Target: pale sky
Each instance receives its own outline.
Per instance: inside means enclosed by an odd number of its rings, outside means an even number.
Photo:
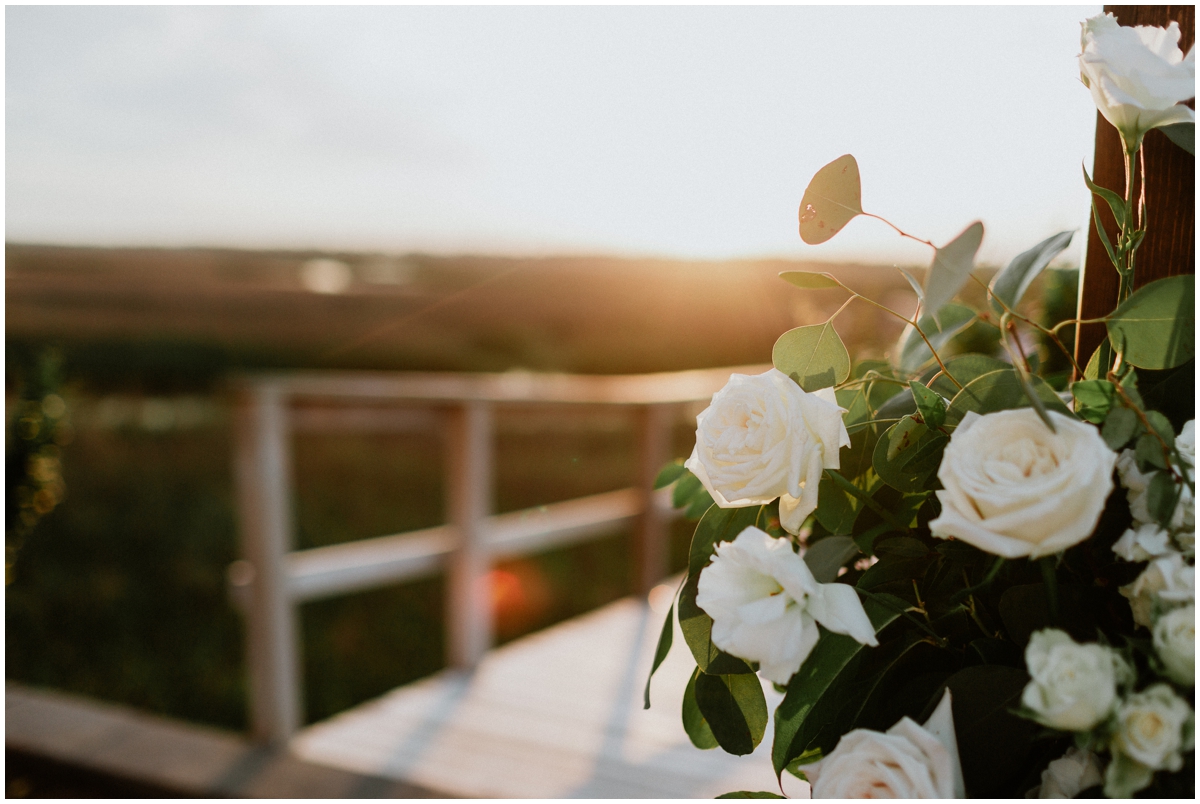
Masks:
[[[980,259],[998,264],[1060,230],[1085,226],[1089,200],[1080,169],[1092,161],[1095,109],[1078,77],[1079,23],[1101,6],[967,7],[8,7],[6,19],[6,237],[8,241],[101,245],[273,247],[530,255],[596,253],[706,258],[777,256],[806,259],[929,262],[928,248],[904,243],[882,223],[860,218],[823,246],[805,246],[797,236],[797,204],[814,171],[846,152],[856,155],[863,176],[863,206],[917,235],[944,243],[978,217],[987,227]]]

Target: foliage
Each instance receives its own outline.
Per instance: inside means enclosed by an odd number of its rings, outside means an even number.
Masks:
[[[695,746],[742,754],[754,747],[763,715],[754,663],[728,654],[712,643],[713,621],[696,602],[696,589],[718,543],[731,541],[752,524],[792,543],[819,582],[852,586],[877,633],[877,648],[825,630],[795,672],[773,717],[772,760],[776,774],[796,773],[834,751],[841,737],[853,729],[885,730],[904,716],[922,722],[950,689],[959,754],[968,796],[1019,797],[1039,783],[1041,772],[1071,744],[1071,733],[1047,732],[1021,703],[1029,680],[1024,654],[1032,633],[1047,628],[1063,629],[1076,640],[1116,646],[1134,668],[1122,691],[1164,682],[1192,706],[1192,686],[1170,679],[1118,588],[1136,580],[1143,566],[1114,554],[1114,543],[1142,520],[1165,529],[1190,566],[1194,552],[1188,531],[1194,491],[1193,460],[1178,440],[1193,403],[1194,284],[1191,276],[1170,277],[1132,291],[1133,256],[1143,232],[1130,202],[1088,180],[1089,188],[1114,211],[1122,231],[1106,241],[1122,284],[1121,302],[1105,320],[1109,338],[1086,370],[1074,363],[1072,344],[1077,273],[1050,270],[1040,310],[1031,308],[1026,293],[1072,240],[1073,232],[1056,233],[1021,254],[993,277],[981,310],[955,300],[970,282],[983,286],[973,263],[984,232],[978,221],[942,247],[892,228],[934,250],[923,285],[905,272],[918,301],[916,314],[904,316],[828,274],[791,271],[780,276],[800,293],[842,291],[846,303],[825,322],[788,331],[775,344],[773,364],[807,392],[834,387],[851,442],[820,481],[816,510],[797,534],[781,530],[774,505],[708,509],[696,526],[687,575],[663,631],[654,668],[670,648],[670,623],[676,612],[697,665],[684,697],[683,722]],[[1089,539],[1043,559],[998,557],[930,527],[943,513],[943,454],[966,418],[1031,407],[1048,431],[1057,433],[1054,416],[1089,422],[1100,449],[1123,454],[1121,480],[1131,491],[1111,494]],[[801,237],[809,244],[827,241],[855,216],[879,217],[863,210],[857,162],[848,154],[817,171],[800,204]],[[873,305],[906,324],[889,362],[865,361],[851,365],[834,323],[852,301]],[[664,469],[660,484],[676,483],[675,504],[697,512],[698,481],[679,464]],[[956,355],[950,344],[969,326],[990,330],[1002,353]],[[1145,773],[1150,794],[1186,787],[1185,770],[1160,765]],[[1097,751],[1118,753],[1115,720],[1074,736]],[[726,797],[762,797],[775,794],[742,792]]]

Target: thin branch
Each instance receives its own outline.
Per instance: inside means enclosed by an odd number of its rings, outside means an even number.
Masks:
[[[905,232],[895,225],[883,217],[867,212],[861,212],[863,216],[874,218],[883,222],[895,230],[901,236],[926,245],[936,250],[937,248],[932,242],[914,236]]]

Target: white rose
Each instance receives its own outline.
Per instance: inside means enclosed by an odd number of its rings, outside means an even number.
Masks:
[[[728,508],[766,504],[779,497],[782,526],[791,533],[798,533],[806,517],[816,508],[818,487],[824,469],[836,469],[840,467],[839,450],[851,442],[832,388],[808,393],[780,371],[772,369],[756,376],[733,374],[726,386],[713,396],[711,404],[697,418],[696,446],[685,465],[703,484],[719,507]]]
[[[1032,789],[1026,794],[1026,798],[1075,798],[1081,791],[1100,784],[1103,780],[1099,757],[1094,753],[1071,746],[1061,758],[1051,761],[1048,766],[1042,773],[1040,786]]]
[[[802,768],[812,785],[812,798],[963,798],[965,792],[952,715],[950,693],[948,689],[934,713],[922,727],[906,716],[885,733],[864,729],[855,729],[842,736],[834,750],[826,757]]]
[[[1195,420],[1190,420],[1183,427],[1180,433],[1175,440],[1175,445],[1181,456],[1188,472],[1188,477],[1194,481],[1195,457]]]
[[[1102,14],[1082,22],[1082,52],[1079,58],[1082,81],[1090,90],[1098,110],[1120,132],[1128,150],[1136,149],[1145,133],[1155,127],[1195,121],[1195,112],[1180,103],[1195,96],[1195,74],[1194,47],[1185,57],[1179,47],[1180,31],[1177,22],[1171,22],[1166,29],[1148,26],[1122,27],[1111,14]]]
[[[1115,705],[1117,676],[1127,669],[1118,655],[1109,648],[1098,644],[1078,644],[1065,632],[1054,628],[1032,633],[1025,655],[1026,663],[1031,680],[1022,692],[1022,704],[1033,712],[1036,720],[1046,726],[1066,731],[1086,731],[1107,718]]]
[[[1137,467],[1134,451],[1128,449],[1123,451],[1118,458],[1116,465],[1121,484],[1126,490],[1128,502],[1135,524],[1148,524],[1156,521],[1148,511],[1147,492],[1151,475],[1142,473]],[[1194,530],[1194,502],[1192,493],[1186,484],[1181,486],[1178,500],[1169,525],[1173,529]],[[1189,469],[1190,473],[1194,474],[1194,470]]]
[[[713,619],[711,641],[720,649],[742,659],[760,663],[759,672],[765,679],[785,685],[811,652],[819,637],[818,622],[831,632],[848,635],[864,645],[878,645],[874,630],[854,589],[846,584],[818,584],[802,558],[793,551],[790,541],[774,538],[755,527],[747,527],[733,541],[717,544],[711,564],[702,570],[698,582],[697,605]]]
[[[1153,629],[1153,643],[1157,654],[1171,679],[1184,686],[1194,686],[1195,676],[1195,608],[1193,604],[1186,607],[1173,609],[1159,618]]]
[[[1135,623],[1149,628],[1153,622],[1156,610],[1194,603],[1194,567],[1186,563],[1180,554],[1175,553],[1153,560],[1133,583],[1119,588],[1120,593],[1129,599]]]
[[[1191,749],[1193,740],[1192,729],[1193,714],[1189,704],[1165,684],[1155,684],[1143,691],[1129,696],[1120,706],[1117,713],[1118,726],[1110,748],[1115,753],[1120,753],[1153,770],[1178,771],[1182,766],[1182,751]]]
[[[946,448],[937,474],[945,489],[936,491],[943,513],[928,526],[936,537],[957,538],[986,552],[1009,558],[1027,556],[1034,558],[1064,550],[1087,538],[1094,529],[1112,486],[1111,474],[1116,458],[1095,427],[1051,411],[1057,432],[1052,432],[1031,408],[985,414],[968,413],[954,432]]]
[[[1139,562],[1166,555],[1173,552],[1170,534],[1154,523],[1140,524],[1136,529],[1132,528],[1126,530],[1122,537],[1115,542],[1112,548],[1114,553],[1129,562]]]

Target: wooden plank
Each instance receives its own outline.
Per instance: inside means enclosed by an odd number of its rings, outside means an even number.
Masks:
[[[642,500],[639,490],[629,488],[491,517],[487,524],[487,549],[492,559],[504,559],[581,541],[634,523],[641,512]]]
[[[1143,142],[1146,176],[1146,206],[1149,229],[1136,254],[1135,289],[1155,280],[1178,274],[1192,274],[1195,270],[1195,158],[1171,142],[1160,131],[1149,131]],[[1081,276],[1078,319],[1103,318],[1115,309],[1118,296],[1118,275],[1104,249],[1091,220],[1084,269]],[[1172,20],[1179,22],[1181,33],[1180,46],[1184,53],[1193,45],[1195,33],[1195,7],[1175,5],[1162,6],[1108,6],[1103,10],[1113,13],[1122,26],[1147,25],[1165,27]],[[1100,185],[1123,195],[1125,190],[1125,173],[1123,152],[1118,131],[1097,112],[1093,178]],[[1082,367],[1107,334],[1104,323],[1076,325],[1076,359]],[[1106,203],[1098,201],[1101,217],[1111,237],[1115,237],[1116,225]]]
[[[392,408],[298,407],[291,411],[292,428],[296,432],[374,432],[403,433],[439,431],[444,421],[441,412],[424,408]]]
[[[683,690],[694,665],[676,624],[676,646],[654,678],[651,710],[642,710],[641,694],[671,590],[664,585],[652,594],[658,609],[647,606],[644,598],[629,598],[491,650],[473,672],[444,671],[300,731],[290,744],[295,754],[310,761],[413,782],[464,797],[575,798],[703,798],[738,789],[778,790],[771,764],[769,738],[747,757],[694,749],[684,732],[679,715]],[[807,785],[788,776],[784,783],[788,794],[806,796]],[[772,710],[782,697],[766,683],[763,689]]]
[[[5,749],[111,779],[151,788],[166,795],[208,797],[323,798],[391,797],[400,798],[442,797],[446,794],[388,778],[362,774],[298,759],[285,748],[259,746],[234,733],[159,717],[126,707],[6,681],[5,710]]]
[[[292,601],[301,602],[378,587],[432,574],[444,569],[446,558],[453,552],[458,541],[457,531],[451,524],[407,533],[380,537],[294,552],[287,557],[288,587]]]
[[[328,399],[406,399],[455,403],[463,401],[510,402],[543,402],[635,405],[685,402],[708,399],[727,382],[731,373],[759,374],[771,367],[760,364],[726,368],[632,375],[580,375],[509,372],[498,374],[460,374],[369,372],[298,372],[241,378],[240,385],[268,382],[297,397]]]
[[[278,387],[264,382],[239,397],[235,415],[235,472],[242,556],[254,569],[247,615],[246,637],[252,733],[261,740],[276,741],[288,739],[302,721],[296,617],[289,595],[285,564],[292,536],[290,435],[284,396]]]
[[[448,564],[447,593],[447,660],[451,667],[474,668],[492,644],[491,598],[489,583],[489,558],[486,546],[486,521],[492,505],[493,461],[492,413],[488,402],[471,401],[456,410],[449,416],[446,443],[446,466],[447,512],[459,538]]]
[[[639,410],[638,445],[639,476],[638,481],[640,515],[635,538],[635,565],[636,591],[646,595],[668,572],[669,551],[667,520],[659,506],[653,504],[653,485],[658,473],[670,457],[670,427],[675,410],[665,405],[648,405]]]

